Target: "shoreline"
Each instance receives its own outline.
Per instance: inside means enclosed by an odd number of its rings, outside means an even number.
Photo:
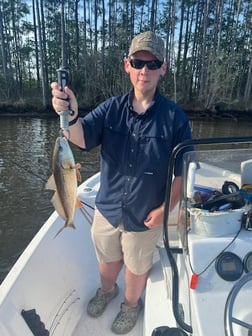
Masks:
[[[230,110],[222,110],[218,109],[210,110],[198,110],[186,109],[182,107],[183,110],[188,117],[193,120],[197,119],[202,120],[232,120],[237,121],[241,120],[248,121],[252,121],[252,109],[244,111]],[[29,105],[25,106],[20,106],[2,105],[0,108],[0,117],[23,117],[36,118],[51,119],[56,117],[56,115],[51,105],[44,108],[38,108],[34,106]],[[85,116],[92,108],[88,109],[79,107],[79,116]]]

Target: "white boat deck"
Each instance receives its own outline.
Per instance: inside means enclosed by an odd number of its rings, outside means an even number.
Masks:
[[[76,230],[68,228],[55,238],[56,234],[63,224],[63,220],[54,213],[44,225],[14,266],[0,287],[0,336],[34,336],[21,315],[23,309],[28,311],[34,308],[51,336],[112,336],[111,325],[120,308],[124,292],[124,271],[119,275],[118,283],[120,290],[119,295],[110,303],[102,316],[96,319],[88,316],[86,310],[88,302],[100,285],[100,279],[96,257],[90,235],[90,228],[94,205],[94,201],[99,185],[98,174],[79,187],[79,195],[84,202],[83,209],[76,211],[74,222],[76,226]],[[217,273],[213,262],[200,277],[198,287],[193,291],[187,287],[191,278],[191,265],[199,273],[222,249],[226,249],[228,241],[223,243],[223,247],[219,245],[224,238],[212,238],[196,236],[191,231],[188,237],[189,254],[176,255],[178,268],[180,272],[180,281],[179,302],[185,314],[185,320],[193,329],[193,335],[198,336],[223,335],[224,328],[223,317],[224,306],[227,295],[233,284],[224,282]],[[133,336],[151,336],[154,329],[161,326],[177,327],[172,311],[171,290],[171,268],[161,239],[155,254],[153,267],[150,273],[143,299],[145,306],[134,328],[128,335]],[[229,248],[243,259],[248,251],[251,251],[252,232],[243,231]],[[251,322],[251,310],[246,309],[250,304],[251,285],[242,294],[237,306],[237,315],[242,321]],[[178,238],[176,225],[170,225],[177,222],[176,210],[173,215],[169,216],[169,239],[170,245],[178,246]],[[226,180],[237,181],[237,176],[225,171],[218,181],[219,186]],[[235,335],[244,336],[249,334],[239,330],[235,330]],[[203,184],[201,178],[196,178],[196,184]],[[212,321],[205,312],[211,310]],[[211,187],[215,187],[212,182]]]
[[[104,336],[115,335],[110,329],[113,321],[119,311],[121,302],[123,302],[124,283],[123,276],[123,271],[118,279],[119,291],[119,295],[115,299],[110,302],[102,316],[98,318],[93,318],[88,316],[86,312],[86,307],[89,299],[84,301],[83,308],[83,315],[80,320],[72,335],[77,336],[89,335],[90,336]],[[138,335],[142,335],[143,331],[142,320],[143,322],[143,310],[133,330],[126,335],[133,336]],[[99,284],[99,277],[97,273],[97,283],[93,282],[92,287],[89,292],[91,294],[86,296],[90,298],[95,294],[97,287]]]
[[[159,253],[157,248],[154,258],[154,264],[147,283],[147,293],[144,295],[143,300],[147,308],[143,309],[139,317],[136,325],[131,332],[126,335],[135,336],[143,335],[150,336],[153,329],[158,326],[167,325],[167,320],[173,321],[174,319],[172,315],[168,320],[167,318],[172,312],[167,300],[163,299],[167,297],[167,290],[165,286],[164,277],[161,265]],[[113,321],[120,309],[120,305],[123,301],[124,287],[124,269],[122,269],[117,282],[119,286],[119,295],[114,300],[110,302],[102,316],[98,318],[89,317],[86,312],[86,307],[89,299],[94,295],[99,284],[99,278],[98,271],[94,273],[95,266],[90,271],[93,275],[90,274],[91,278],[96,279],[94,282],[90,282],[90,287],[85,289],[88,290],[89,294],[83,305],[83,315],[80,320],[72,335],[77,336],[89,335],[90,336],[106,336],[115,335],[110,329]],[[171,226],[169,232],[171,233],[174,244],[177,244],[177,239],[176,226]]]

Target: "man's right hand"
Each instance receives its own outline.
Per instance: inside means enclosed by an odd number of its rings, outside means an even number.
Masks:
[[[78,114],[78,104],[75,96],[73,92],[69,87],[65,87],[63,92],[61,88],[58,83],[54,82],[51,84],[52,92],[52,104],[55,111],[58,115],[61,111],[69,110],[68,109],[73,111],[75,113],[71,116],[69,116],[69,121],[73,120]]]

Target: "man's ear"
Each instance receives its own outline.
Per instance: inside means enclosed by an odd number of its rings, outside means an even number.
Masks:
[[[160,75],[163,76],[165,75],[167,68],[167,64],[168,63],[164,62],[161,67],[160,71]]]
[[[127,57],[124,61],[124,68],[126,73],[129,74],[130,70],[130,64],[128,59]]]

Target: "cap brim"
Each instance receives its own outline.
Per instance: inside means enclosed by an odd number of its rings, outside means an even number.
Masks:
[[[153,53],[153,49],[152,48],[144,47],[140,47],[135,49],[134,48],[133,52],[132,52],[128,55],[131,56],[135,54],[137,52],[143,51],[147,51],[154,55],[159,61],[163,62],[164,60],[164,59],[161,55],[154,52]]]

